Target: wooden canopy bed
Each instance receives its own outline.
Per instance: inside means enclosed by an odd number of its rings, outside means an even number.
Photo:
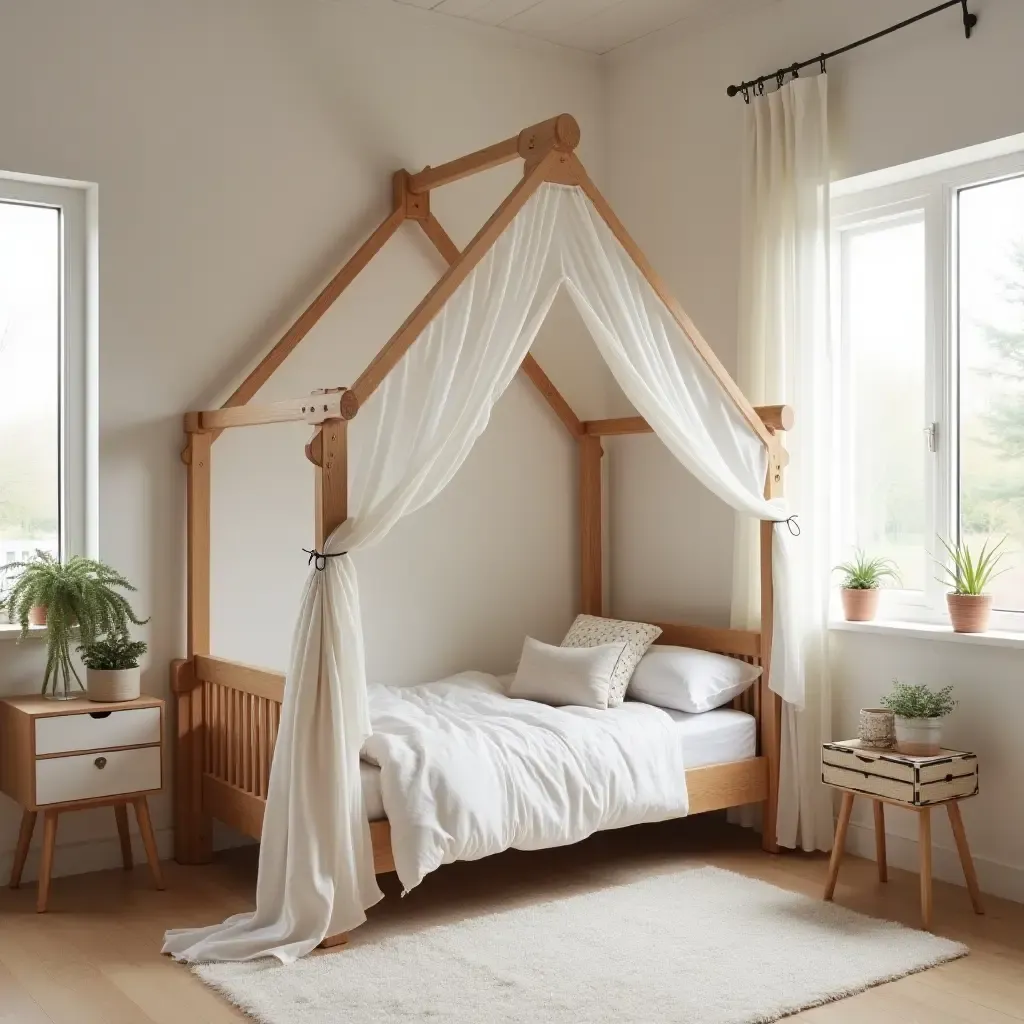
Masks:
[[[220,408],[185,415],[187,484],[187,658],[172,662],[171,681],[177,712],[175,783],[175,858],[193,865],[210,860],[212,819],[218,819],[249,836],[260,837],[285,681],[283,674],[215,657],[210,645],[211,481],[213,445],[222,430],[287,421],[308,421],[315,431],[304,452],[316,469],[316,549],[322,551],[326,537],[348,517],[347,424],[521,207],[522,185],[546,181],[581,186],[768,450],[767,499],[780,496],[786,455],[778,435],[792,425],[789,407],[751,407],[599,193],[575,154],[580,132],[573,118],[563,114],[485,149],[412,175],[403,169],[394,175],[394,204],[391,212]],[[418,224],[449,266],[449,271],[387,343],[351,388],[328,389],[297,399],[263,405],[250,403],[258,391],[393,233],[406,220]],[[663,622],[660,641],[724,654],[763,667],[761,678],[735,705],[756,718],[757,754],[752,758],[687,771],[691,814],[762,802],[764,809],[763,847],[774,852],[778,790],[781,701],[769,687],[773,620],[772,522],[761,522],[761,629],[753,632]],[[580,612],[602,615],[602,437],[650,432],[641,417],[581,421],[531,355],[521,367],[577,444],[579,483]],[[430,190],[517,158],[525,161],[524,178],[461,254],[430,210]],[[371,823],[375,871],[394,870],[388,821]]]

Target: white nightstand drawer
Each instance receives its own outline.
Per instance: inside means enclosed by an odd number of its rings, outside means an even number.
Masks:
[[[35,754],[39,755],[88,750],[100,750],[118,747],[160,743],[160,707],[151,707],[92,713],[81,713],[37,718],[35,722]]]
[[[150,791],[161,788],[161,747],[154,746],[125,750],[98,751],[93,753],[40,759],[36,761],[36,805],[42,805],[100,798],[122,794]]]

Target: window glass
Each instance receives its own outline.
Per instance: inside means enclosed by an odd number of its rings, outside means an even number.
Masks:
[[[962,537],[973,550],[1006,536],[1004,563],[1009,569],[991,585],[997,608],[1024,611],[1024,178],[1018,177],[961,190],[959,194],[959,391],[960,405],[959,509]]]
[[[897,564],[906,590],[923,590],[929,569],[926,551],[929,516],[926,483],[925,405],[926,343],[925,232],[923,215],[914,215],[844,231],[842,248],[843,386],[846,412],[844,426],[844,507],[846,540],[874,556],[888,557]]]
[[[59,553],[60,519],[61,266],[60,211],[51,207],[0,201],[0,551],[1,565],[13,560],[23,560],[37,549]],[[0,595],[8,582],[0,579]]]

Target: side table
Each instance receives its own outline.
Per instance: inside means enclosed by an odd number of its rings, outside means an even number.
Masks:
[[[80,698],[64,701],[49,700],[37,694],[0,699],[0,790],[23,806],[23,815],[10,878],[10,888],[18,888],[38,814],[42,811],[44,826],[37,904],[39,913],[47,909],[59,813],[107,805],[114,809],[124,868],[132,868],[132,858],[127,809],[129,803],[134,807],[140,833],[156,888],[164,886],[146,797],[162,789],[162,700],[147,697],[107,705]]]
[[[949,818],[973,908],[978,915],[983,913],[980,891],[958,803],[978,793],[978,767],[976,754],[945,749],[935,756],[915,757],[888,750],[866,747],[857,740],[826,744],[822,745],[822,782],[842,791],[842,800],[824,894],[825,901],[833,898],[855,797],[860,796],[873,800],[876,853],[879,881],[887,882],[884,808],[886,804],[912,809],[918,814],[921,910],[923,927],[930,930],[933,917],[931,811],[933,807],[944,806]]]

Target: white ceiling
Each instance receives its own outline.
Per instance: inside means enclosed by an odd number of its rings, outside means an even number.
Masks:
[[[463,18],[540,38],[557,44],[601,54],[675,23],[700,8],[710,6],[715,0],[394,0],[399,3],[433,11],[441,15]]]

